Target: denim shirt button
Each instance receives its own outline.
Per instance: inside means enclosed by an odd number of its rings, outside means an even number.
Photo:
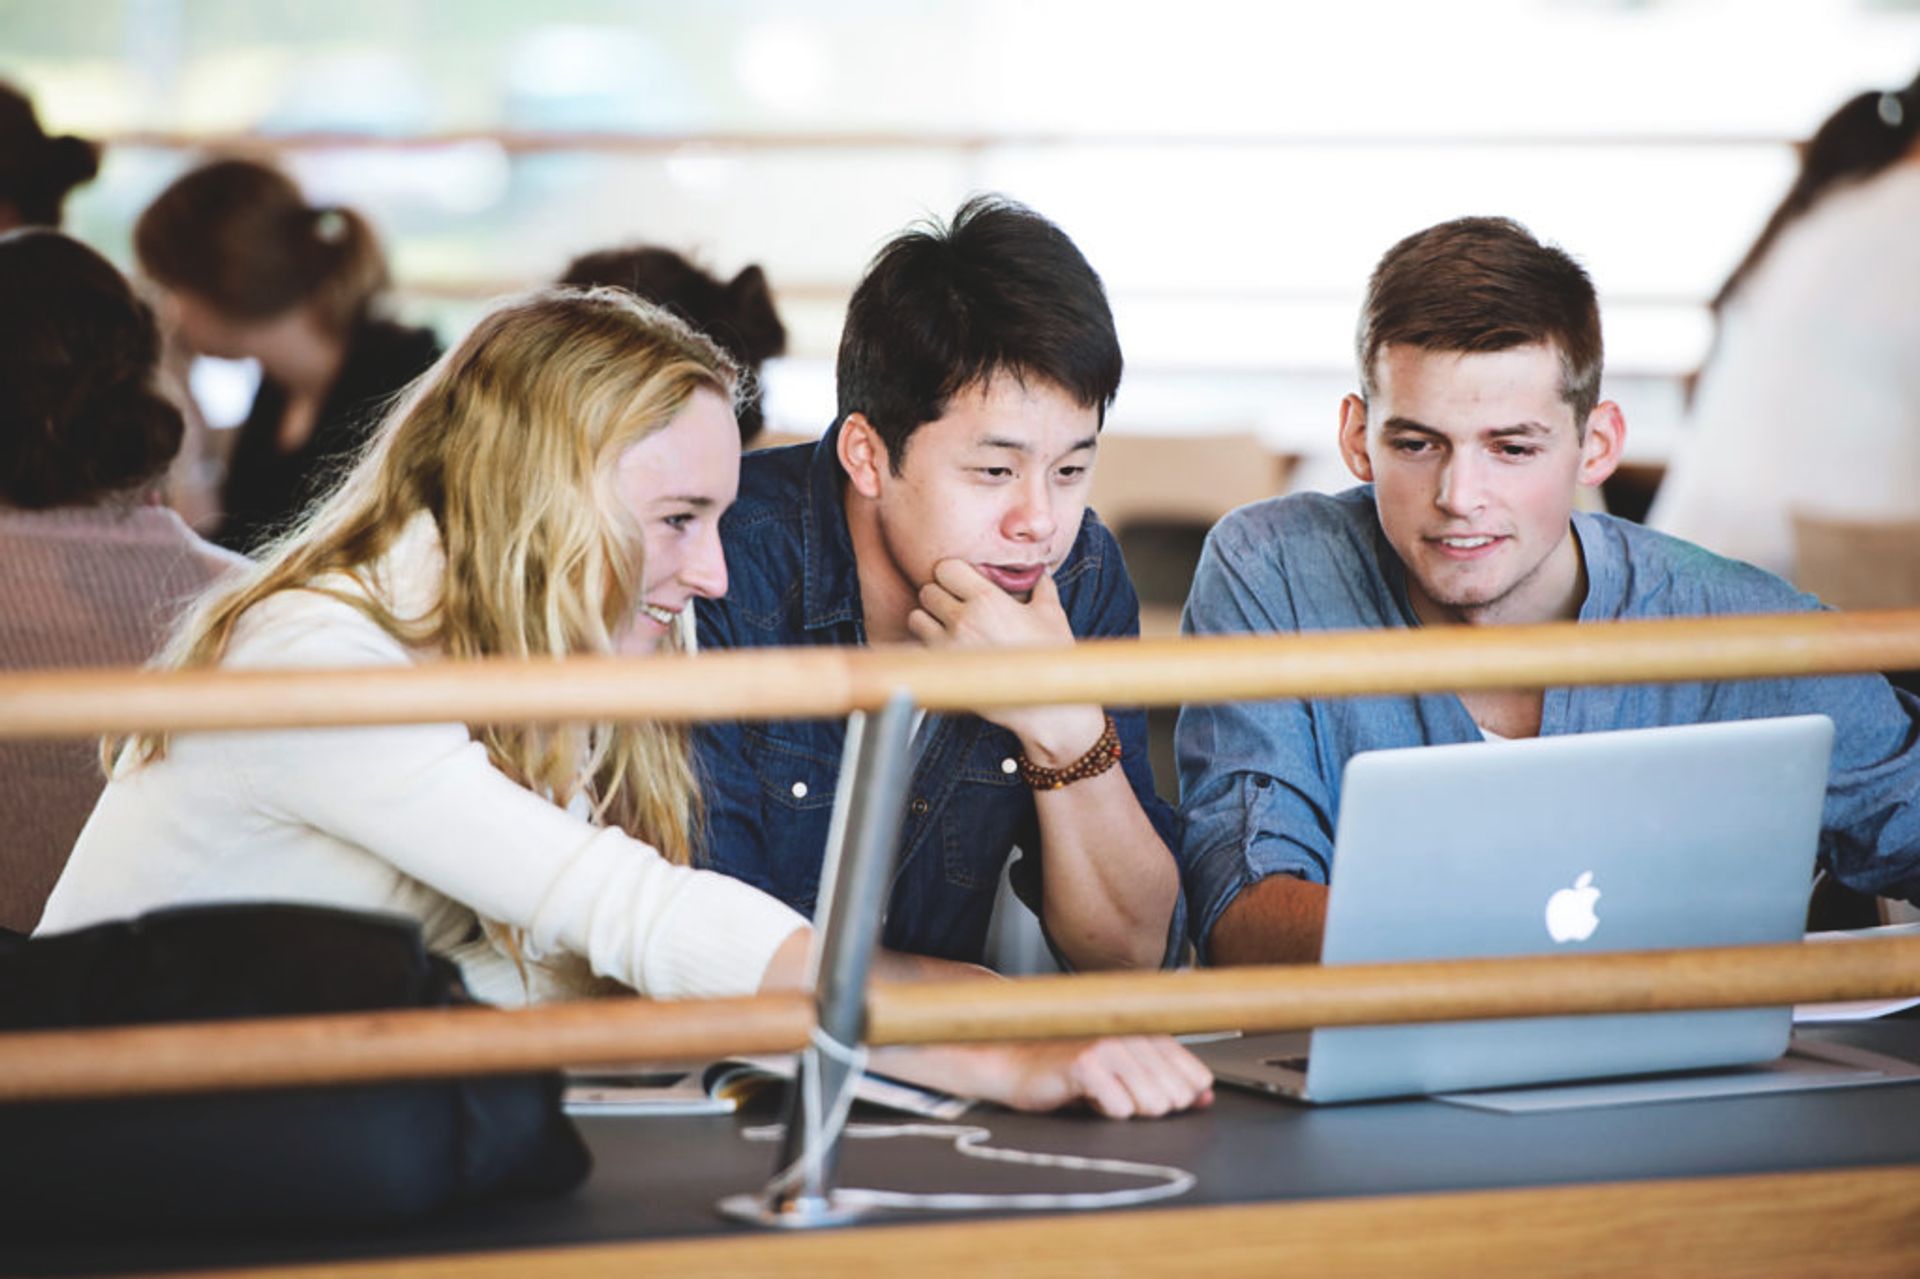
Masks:
[[[1002,760],[1000,767],[1003,774],[1011,775],[1017,771],[1018,767],[1017,761],[1013,757],[1009,757]]]
[[[930,805],[924,797],[916,797],[911,801],[910,808],[911,813],[916,816],[923,816],[929,811]]]
[[[791,791],[792,796],[796,799],[803,799],[808,795],[809,791],[807,784],[803,781],[797,781],[792,784]]]

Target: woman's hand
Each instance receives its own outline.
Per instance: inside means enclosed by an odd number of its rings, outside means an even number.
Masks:
[[[1213,1094],[1211,1073],[1190,1051],[1166,1035],[1101,1039],[886,1049],[873,1055],[874,1068],[912,1082],[1029,1111],[1047,1111],[1082,1105],[1109,1118],[1157,1117],[1211,1104]]]
[[[1138,1036],[1058,1043],[1046,1042],[1001,1047],[1009,1059],[1003,1095],[982,1094],[1018,1110],[1045,1111],[1081,1103],[1107,1118],[1157,1117],[1211,1104],[1213,1078],[1207,1067],[1182,1045],[1167,1036]]]
[[[998,1103],[1022,1111],[1046,1111],[1081,1105],[1111,1118],[1156,1117],[1210,1104],[1213,1096],[1211,1072],[1190,1051],[1167,1036],[1135,1036],[1100,1039],[882,1048],[870,1058],[874,1070],[930,1088]],[[997,980],[991,971],[975,966],[881,950],[875,956],[874,977],[897,981],[972,979]],[[759,986],[762,993],[803,988],[813,930],[802,927],[790,935],[777,950]]]

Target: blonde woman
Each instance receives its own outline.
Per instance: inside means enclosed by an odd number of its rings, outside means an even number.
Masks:
[[[800,984],[809,935],[800,915],[742,882],[686,864],[698,796],[682,732],[655,724],[555,727],[435,725],[138,736],[120,745],[114,774],[47,905],[40,932],[62,931],[183,901],[292,900],[409,914],[420,921],[428,946],[454,957],[479,997],[503,1004],[595,993],[614,983],[658,998],[734,994]],[[490,313],[404,397],[342,487],[241,579],[210,592],[183,623],[162,663],[175,667],[399,666],[450,658],[649,652],[673,641],[677,621],[694,599],[719,597],[727,588],[716,523],[738,488],[739,439],[730,404],[737,375],[725,354],[676,319],[617,290],[540,293]],[[904,1053],[887,1068],[946,1087],[1033,1109],[1083,1100],[1107,1114],[1157,1114],[1205,1101],[1207,1072],[1170,1040],[1151,1039]],[[896,977],[958,970],[931,961],[889,957],[882,967]]]

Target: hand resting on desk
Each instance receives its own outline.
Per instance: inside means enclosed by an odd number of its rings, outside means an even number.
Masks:
[[[1212,1074],[1191,1052],[1167,1036],[1140,1036],[1104,1039],[884,1048],[872,1054],[873,1067],[898,1079],[1027,1111],[1047,1111],[1080,1104],[1111,1118],[1155,1117],[1211,1104]],[[876,954],[874,976],[885,980],[904,981],[995,977],[989,970],[972,965],[883,951]],[[797,929],[777,950],[762,979],[761,992],[804,988],[812,929]]]

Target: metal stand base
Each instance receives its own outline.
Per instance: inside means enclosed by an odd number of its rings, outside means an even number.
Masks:
[[[723,1215],[750,1224],[781,1229],[802,1230],[851,1224],[875,1215],[877,1210],[870,1206],[845,1203],[837,1192],[830,1191],[825,1198],[805,1195],[782,1199],[762,1193],[744,1193],[729,1196],[719,1201],[718,1208]]]

